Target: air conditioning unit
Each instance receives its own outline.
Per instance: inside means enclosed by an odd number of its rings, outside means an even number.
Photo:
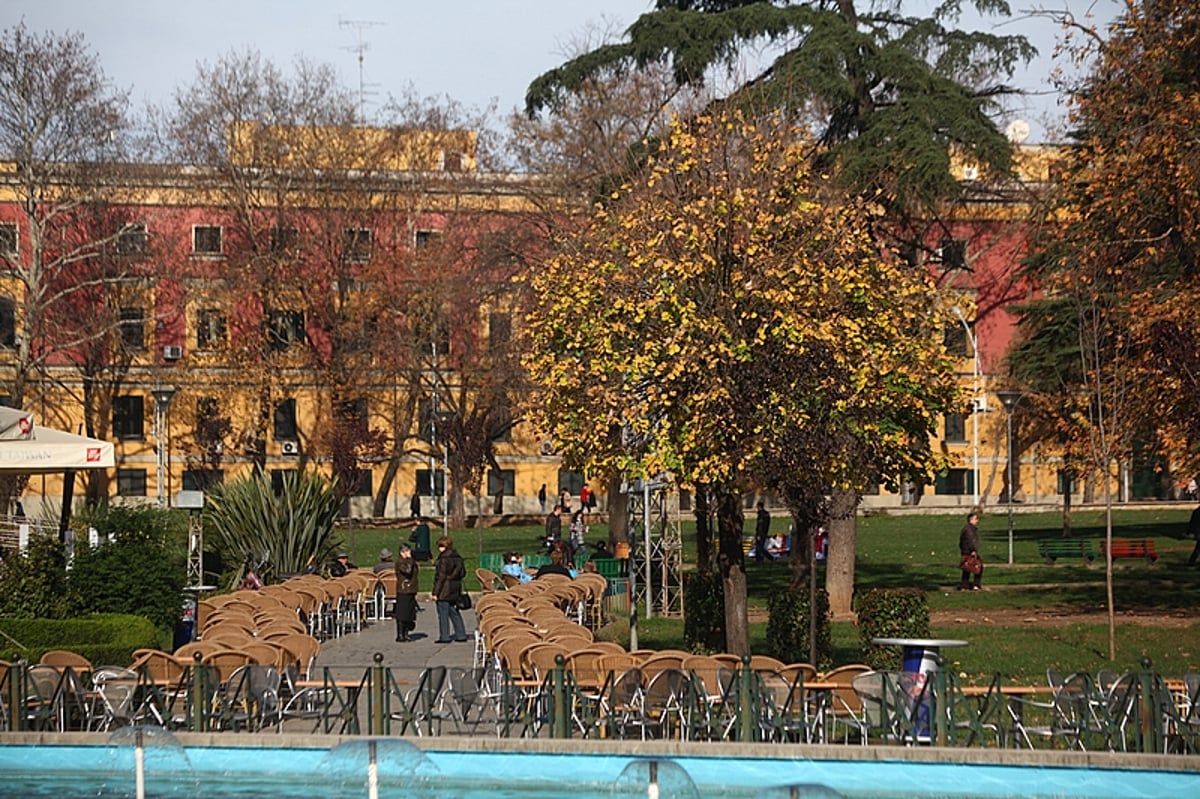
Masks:
[[[181,359],[183,355],[182,347],[178,345],[165,345],[162,350],[164,360],[172,361]]]
[[[294,456],[299,455],[299,445],[298,441],[281,441],[281,451],[283,455]]]
[[[963,167],[963,180],[972,181],[978,180],[979,174],[979,170],[977,166],[972,165]]]

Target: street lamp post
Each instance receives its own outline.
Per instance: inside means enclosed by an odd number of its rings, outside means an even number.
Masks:
[[[1013,564],[1013,442],[1013,436],[1012,419],[1015,408],[1023,396],[1023,391],[1008,390],[996,392],[1006,412],[1007,420],[1007,485],[1006,492],[1008,515],[1008,564]]]
[[[165,508],[167,496],[165,489],[166,471],[166,448],[164,438],[168,408],[177,390],[173,387],[157,387],[151,392],[155,403],[156,476],[156,490],[157,504],[159,508]]]
[[[979,419],[978,414],[982,412],[980,397],[980,379],[981,375],[980,362],[977,339],[961,308],[956,305],[953,310],[963,326],[971,346],[973,358],[973,382],[972,415],[973,428],[972,435],[973,463],[973,507],[978,508],[980,499],[979,486]]]

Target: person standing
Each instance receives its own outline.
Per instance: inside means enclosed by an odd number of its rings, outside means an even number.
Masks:
[[[556,505],[552,511],[548,516],[545,523],[545,532],[544,543],[548,551],[561,539],[562,533],[562,521],[561,516],[563,509],[561,505]]]
[[[432,555],[430,547],[431,532],[427,521],[423,518],[419,518],[418,523],[409,537],[409,542],[413,545],[414,553],[414,558],[420,561],[425,561],[431,559]]]
[[[421,499],[419,494],[414,493],[410,501],[410,508],[411,518],[416,519],[420,518],[421,514]]]
[[[756,506],[757,512],[754,541],[754,555],[756,562],[762,564],[773,557],[768,553],[767,545],[770,534],[771,516],[766,510],[763,502],[759,501]]]
[[[538,493],[538,498],[540,506],[540,512],[544,514],[547,512],[547,488],[545,483],[542,483]]]
[[[980,590],[983,567],[982,561],[978,552],[979,542],[978,531],[979,511],[973,508],[969,513],[966,523],[960,531],[959,545],[962,565],[960,584],[957,590]],[[968,559],[973,557],[978,564],[978,572],[966,569]]]
[[[396,626],[396,642],[407,642],[411,640],[410,633],[415,629],[417,609],[416,597],[419,581],[419,563],[414,559],[411,547],[402,543],[398,548],[398,555],[394,567],[397,579],[394,615]]]
[[[591,506],[592,497],[592,493],[587,483],[585,481],[580,490],[580,494],[581,512],[586,514]]]
[[[435,574],[433,590],[431,598],[435,601],[438,615],[439,635],[436,643],[442,644],[468,641],[462,616],[458,605],[462,592],[462,581],[465,575],[465,567],[463,559],[455,549],[451,538],[444,536],[439,538],[436,545],[439,553],[435,566]],[[453,623],[454,637],[450,639],[450,627]]]
[[[1197,507],[1193,512],[1189,520],[1188,529],[1189,534],[1195,539],[1196,543],[1188,561],[1188,567],[1195,566],[1198,558],[1200,558],[1200,507]]]

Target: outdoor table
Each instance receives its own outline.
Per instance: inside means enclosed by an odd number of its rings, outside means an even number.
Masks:
[[[959,639],[891,638],[873,638],[872,643],[879,645],[902,647],[902,670],[921,675],[928,675],[938,671],[940,667],[940,650],[944,648],[966,646],[969,642]],[[938,743],[944,742],[944,718],[934,715],[937,707],[946,707],[946,696],[932,696],[925,690],[925,697],[918,712],[920,723],[917,728],[918,740],[928,741],[930,736],[929,719],[938,718]],[[923,685],[923,680],[918,680],[918,686]]]
[[[968,642],[960,639],[891,638],[874,638],[871,642],[877,645],[896,646],[902,647],[902,670],[909,672],[926,673],[938,670],[940,648],[967,646]]]

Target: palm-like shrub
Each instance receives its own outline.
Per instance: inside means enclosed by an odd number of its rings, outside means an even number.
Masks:
[[[309,564],[325,562],[339,543],[333,536],[333,528],[340,504],[335,491],[336,482],[311,471],[284,473],[278,493],[273,489],[271,477],[259,468],[250,475],[217,487],[206,495],[205,529],[216,534],[219,548],[226,563],[241,563],[248,557],[266,560],[268,574],[292,574],[304,571]],[[234,585],[242,577],[239,573],[234,579]]]

